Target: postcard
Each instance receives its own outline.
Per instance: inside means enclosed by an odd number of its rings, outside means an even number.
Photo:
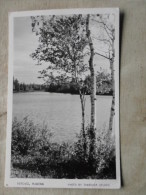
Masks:
[[[5,187],[58,188],[103,188],[107,189],[120,188],[120,155],[119,132],[119,8],[95,8],[93,9],[67,9],[45,10],[17,12],[9,13],[9,49],[8,82],[7,131],[6,150],[6,159],[5,182]]]

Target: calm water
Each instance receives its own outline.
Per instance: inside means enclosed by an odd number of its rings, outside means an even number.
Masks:
[[[78,95],[62,94],[43,92],[31,92],[27,93],[15,93],[13,97],[13,117],[18,117],[16,118],[21,119],[27,115],[36,123],[43,123],[47,124],[49,129],[53,132],[55,141],[58,141],[56,142],[71,140],[75,139],[76,133],[79,133],[81,128],[81,110],[80,99]],[[97,96],[97,129],[105,128],[106,129],[108,125],[110,110],[111,102],[112,98],[109,96]],[[86,124],[90,124],[90,98],[88,95],[86,98]]]

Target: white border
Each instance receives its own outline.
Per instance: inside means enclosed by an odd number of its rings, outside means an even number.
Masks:
[[[97,188],[108,189],[119,188],[121,187],[120,172],[120,158],[119,135],[119,8],[96,8],[92,9],[65,9],[45,10],[31,11],[15,12],[9,13],[9,50],[8,73],[8,88],[7,111],[7,123],[6,154],[5,180],[5,187],[21,187],[44,188]],[[44,15],[56,15],[79,14],[98,14],[96,13],[103,14],[109,14],[114,13],[116,17],[115,27],[116,31],[115,45],[115,83],[115,127],[116,152],[116,179],[99,180],[91,179],[45,179],[15,178],[10,177],[11,153],[11,141],[12,113],[13,91],[13,52],[14,42],[13,38],[14,26],[14,18],[19,17],[29,16]]]

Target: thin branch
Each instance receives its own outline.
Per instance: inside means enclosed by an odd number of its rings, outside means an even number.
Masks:
[[[110,57],[108,57],[97,52],[93,53],[96,54],[109,60],[110,60]]]
[[[110,32],[113,30],[109,28],[103,21],[97,21],[98,20],[92,19],[94,21],[101,24],[104,26],[104,29],[109,37],[110,39],[113,39],[115,37],[112,35],[112,33],[110,33],[108,31],[109,30]],[[107,29],[108,29],[108,30]]]
[[[97,50],[103,53],[107,53],[110,51],[112,50],[109,50],[108,52],[104,51],[101,50],[96,48],[96,50]],[[85,54],[87,54],[87,55],[91,53],[89,52]],[[87,49],[90,51],[88,48]]]
[[[93,36],[92,37],[98,41],[101,41],[106,42],[110,44],[111,47],[112,45],[111,43],[110,40],[104,39],[99,39]]]

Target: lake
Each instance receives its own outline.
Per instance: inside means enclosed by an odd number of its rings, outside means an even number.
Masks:
[[[54,135],[53,139],[58,142],[67,141],[71,141],[75,139],[76,133],[79,133],[81,128],[81,107],[79,95],[64,94],[44,92],[30,92],[26,93],[13,93],[13,118],[16,117],[20,120],[27,116],[35,122],[41,124],[45,123]],[[97,104],[96,108],[97,110],[97,130],[105,129],[105,131],[108,127],[110,111],[111,104],[112,98],[111,96],[97,96]],[[90,123],[90,96],[86,96],[86,125]]]

